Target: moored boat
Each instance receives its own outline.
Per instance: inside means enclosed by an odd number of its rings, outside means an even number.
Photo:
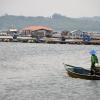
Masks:
[[[90,70],[85,69],[81,67],[71,66],[73,65],[64,64],[66,70],[69,76],[73,77],[74,78],[78,78],[92,80],[100,80],[100,75],[92,75],[90,74]]]

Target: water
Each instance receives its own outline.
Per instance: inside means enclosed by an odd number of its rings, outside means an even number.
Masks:
[[[88,52],[94,47],[97,51],[97,55],[100,60],[100,46],[86,45],[77,45],[57,44],[43,44],[23,43],[0,43],[0,100],[81,100],[99,100],[100,98],[100,82],[99,80],[95,81],[89,80],[76,79],[72,78],[67,75],[63,65],[63,63],[66,63],[78,66],[81,66],[85,68],[89,68],[90,66],[90,56]]]

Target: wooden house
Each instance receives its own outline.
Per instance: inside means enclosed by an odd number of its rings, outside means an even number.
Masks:
[[[21,30],[21,34],[22,36],[26,36],[39,37],[51,36],[52,34],[53,29],[52,31],[52,29],[45,26],[29,26],[27,27],[26,27]]]

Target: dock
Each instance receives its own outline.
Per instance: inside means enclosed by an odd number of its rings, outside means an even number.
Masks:
[[[97,39],[92,39],[91,41],[87,42],[85,42],[81,39],[70,39],[66,38],[65,41],[61,41],[61,39],[59,38],[51,38],[53,37],[49,38],[45,37],[40,40],[40,42],[37,42],[36,38],[28,37],[26,37],[18,36],[17,39],[13,39],[13,37],[11,36],[0,36],[0,42],[19,42],[32,43],[43,43],[56,44],[73,44],[84,45],[82,44],[89,45],[100,45],[100,39],[99,38]]]

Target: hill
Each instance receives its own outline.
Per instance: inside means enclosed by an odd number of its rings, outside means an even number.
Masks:
[[[20,29],[27,26],[32,25],[40,25],[47,26],[52,28],[56,31],[69,30],[69,31],[73,30],[77,30],[78,29],[84,31],[99,31],[100,33],[100,18],[99,16],[91,17],[74,18],[72,18],[60,15],[61,14],[54,14],[50,17],[42,17],[44,16],[30,17],[20,16],[8,15],[0,16],[0,30],[4,30],[10,28],[13,24],[16,28]]]

